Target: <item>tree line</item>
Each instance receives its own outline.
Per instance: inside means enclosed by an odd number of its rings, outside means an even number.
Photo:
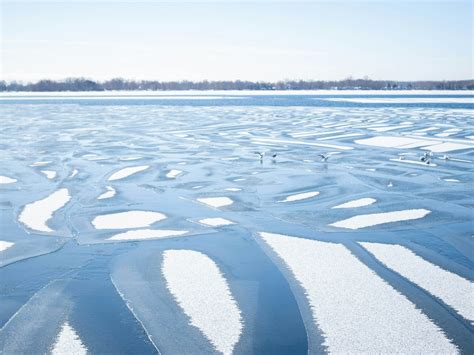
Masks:
[[[83,78],[71,78],[63,80],[41,80],[31,83],[0,81],[0,92],[29,91],[37,92],[60,91],[77,91],[144,90],[155,91],[178,90],[316,90],[320,89],[345,90],[355,89],[366,90],[474,90],[474,80],[448,81],[395,81],[363,79],[355,79],[351,78],[335,81],[289,80],[275,82],[235,81],[177,81],[129,80],[118,78],[100,82]]]

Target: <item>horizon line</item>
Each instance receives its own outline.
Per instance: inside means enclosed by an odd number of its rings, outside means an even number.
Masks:
[[[0,78],[0,82],[3,82],[9,84],[15,83],[20,84],[36,84],[43,81],[48,81],[58,83],[60,83],[77,80],[90,81],[97,83],[105,83],[115,80],[119,80],[125,82],[148,82],[171,83],[205,83],[203,82],[214,83],[224,82],[235,83],[237,82],[263,84],[261,83],[272,84],[285,83],[302,82],[307,83],[322,82],[326,83],[331,82],[360,81],[375,82],[387,82],[406,83],[429,82],[433,83],[438,82],[440,83],[445,82],[465,82],[474,81],[474,78],[458,79],[412,79],[408,80],[396,79],[374,79],[365,77],[359,78],[353,77],[349,77],[341,79],[290,79],[268,80],[238,79],[204,79],[198,80],[180,79],[170,80],[129,78],[117,76],[106,79],[96,79],[85,76],[72,76],[59,79],[45,78],[32,80],[12,79],[6,79]]]

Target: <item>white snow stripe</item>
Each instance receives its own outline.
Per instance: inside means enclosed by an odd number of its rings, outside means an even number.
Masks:
[[[440,267],[425,260],[407,248],[400,245],[396,245],[376,243],[361,242],[359,243],[389,268],[395,271],[442,300],[453,308],[466,319],[470,320],[474,320],[474,283],[454,273],[445,270]]]
[[[233,200],[228,197],[212,197],[208,198],[199,198],[196,200],[207,205],[213,207],[217,208],[227,206],[233,204]]]
[[[459,351],[435,324],[412,303],[389,285],[355,257],[343,245],[292,237],[269,233],[260,233],[261,237],[284,261],[297,281],[304,289],[306,298],[310,305],[314,322],[322,332],[325,340],[323,344],[329,353],[435,353],[452,354]]]
[[[355,230],[356,229],[364,228],[381,224],[411,220],[418,219],[422,218],[429,214],[431,211],[424,209],[413,209],[409,210],[405,210],[388,212],[382,213],[359,215],[346,219],[332,223],[330,226]]]
[[[308,192],[292,195],[291,195],[282,200],[278,202],[291,202],[298,201],[311,198],[316,196],[320,194],[319,193],[318,191],[311,191],[313,192]]]
[[[31,229],[46,232],[50,232],[53,230],[47,226],[47,221],[52,217],[55,212],[63,207],[70,201],[71,197],[67,188],[61,188],[45,198],[25,205],[19,216],[18,220]]]
[[[70,326],[68,322],[65,322],[62,326],[55,343],[53,348],[51,352],[52,355],[83,355],[87,354],[87,349],[82,342],[75,330]]]
[[[0,184],[11,184],[17,182],[17,179],[12,178],[5,176],[0,175]]]
[[[231,221],[224,218],[218,217],[215,218],[207,218],[199,220],[199,223],[209,226],[223,226],[235,224]]]
[[[57,172],[56,171],[48,170],[41,170],[41,174],[42,173],[49,179],[53,179],[57,176]]]
[[[127,211],[123,212],[101,215],[97,216],[91,222],[93,226],[97,229],[118,229],[135,228],[146,227],[154,223],[162,220],[166,218],[166,215],[158,212],[150,211]]]
[[[13,246],[16,243],[5,241],[0,240],[0,252],[5,250]]]
[[[108,181],[113,181],[123,179],[137,173],[148,169],[149,167],[148,165],[145,165],[141,166],[137,166],[124,168],[112,174],[108,179]]]
[[[198,328],[212,344],[216,350],[225,354],[231,354],[241,335],[243,326],[240,310],[230,291],[226,280],[215,263],[207,256],[199,252],[188,250],[166,250],[164,254],[162,269],[168,289],[190,320],[190,324]]]
[[[331,208],[336,209],[355,208],[356,208],[370,205],[376,202],[376,199],[370,198],[360,198],[362,199],[353,200],[333,207]]]
[[[166,175],[167,178],[175,178],[179,175],[182,174],[182,171],[180,170],[173,169],[169,171]]]
[[[96,198],[99,200],[103,199],[107,199],[111,198],[116,195],[116,190],[112,187],[110,186],[108,186],[106,187],[107,191],[103,193],[99,196]]]

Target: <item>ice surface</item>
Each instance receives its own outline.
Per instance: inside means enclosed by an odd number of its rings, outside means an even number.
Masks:
[[[278,139],[261,138],[253,140],[256,143],[277,143],[295,145],[299,145],[314,146],[326,148],[345,150],[352,150],[353,148],[349,146],[337,145],[333,144],[321,143],[310,142],[298,141],[284,140]]]
[[[330,224],[332,226],[340,228],[353,229],[357,229],[369,227],[381,224],[412,220],[423,218],[431,212],[431,211],[424,209],[412,209],[410,210],[405,210],[371,214],[361,215],[356,216]]]
[[[96,216],[91,222],[93,226],[97,229],[119,229],[136,228],[145,227],[149,226],[154,223],[162,220],[166,218],[166,215],[158,212],[148,211],[127,211],[125,212],[121,212],[103,215]]]
[[[228,197],[212,197],[208,198],[198,198],[197,201],[216,208],[227,206],[233,204],[233,200]]]
[[[83,355],[87,354],[88,350],[84,345],[74,329],[70,325],[67,321],[62,326],[59,334],[55,344],[51,352],[52,355]]]
[[[412,125],[398,125],[396,126],[387,126],[368,128],[370,129],[377,132],[384,132],[401,129],[408,128]]]
[[[474,288],[474,283],[425,260],[407,248],[400,245],[361,242],[362,245],[384,264],[395,271],[442,300],[447,304],[451,306],[464,317],[470,320],[474,320],[474,308],[473,304]]]
[[[52,229],[47,226],[48,220],[52,218],[53,214],[64,206],[70,201],[71,197],[67,188],[61,188],[45,198],[25,205],[19,216],[18,220],[29,228],[35,230],[45,232],[52,232]]]
[[[324,345],[329,353],[435,353],[456,354],[458,350],[435,324],[412,303],[379,277],[340,244],[329,243],[262,232],[261,236],[285,263],[299,284],[303,287],[306,299],[310,304],[314,321],[324,335]]]
[[[5,176],[1,176],[0,174],[0,184],[11,184],[17,182],[17,179],[12,178]]]
[[[320,192],[316,191],[311,191],[313,192],[308,192],[292,195],[288,196],[283,200],[279,202],[291,202],[303,200],[311,198],[316,196],[319,195]]]
[[[387,136],[377,136],[373,137],[364,139],[355,140],[355,143],[360,144],[372,146],[384,147],[391,148],[402,148],[408,145],[414,146],[416,144],[420,146],[428,142],[423,140],[412,138],[407,137]]]
[[[433,320],[463,353],[474,353],[468,321],[454,307],[379,262],[357,242],[402,244],[430,263],[469,280],[472,273],[472,187],[474,167],[474,130],[471,123],[474,104],[413,103],[376,104],[327,101],[320,99],[350,95],[354,98],[404,97],[401,91],[387,92],[295,92],[259,92],[239,100],[159,100],[165,93],[151,92],[128,96],[115,92],[89,93],[79,99],[68,99],[82,94],[22,93],[0,101],[3,127],[0,131],[2,154],[2,175],[17,180],[15,184],[0,184],[0,239],[16,244],[0,253],[0,340],[8,336],[17,343],[5,342],[5,353],[49,353],[65,320],[73,327],[91,353],[150,353],[154,351],[132,351],[128,344],[149,344],[148,335],[162,353],[211,353],[216,350],[199,329],[188,324],[188,318],[167,289],[161,270],[164,249],[195,250],[207,255],[219,268],[239,306],[245,326],[233,352],[238,353],[275,353],[277,348],[291,354],[324,353],[322,333],[315,326],[305,294],[278,257],[260,237],[252,238],[259,231],[270,231],[343,244],[366,265]],[[24,306],[35,290],[58,279],[81,283],[71,288],[75,314],[64,313],[63,292],[40,313],[25,305],[23,321],[13,328],[4,324],[15,311]],[[433,212],[424,219],[361,227],[381,220],[375,214],[405,211],[424,208]],[[26,207],[60,189],[67,189],[69,197],[63,208],[48,212],[44,206]],[[53,232],[45,238],[18,219],[29,214],[29,218],[43,220],[36,225]],[[107,182],[109,176],[138,167],[149,167],[121,180]],[[310,199],[281,203],[286,197],[317,191],[321,194]],[[111,272],[122,295],[104,292]],[[108,218],[106,229],[96,229],[91,221],[119,213],[126,214]],[[353,218],[352,229],[339,229],[329,224]],[[332,207],[358,205],[361,198],[374,198],[376,204],[347,208]],[[353,301],[349,292],[342,307],[350,318]],[[419,157],[429,150],[434,152],[430,166],[419,161]],[[127,212],[161,213],[145,221]],[[371,299],[364,303],[364,317],[372,318]],[[470,93],[451,91],[443,96],[465,98]],[[57,171],[55,179],[47,179],[40,170]],[[176,179],[166,177],[170,170],[184,170]],[[438,92],[420,94],[413,91],[408,94],[441,98]],[[346,253],[337,262],[352,268],[352,255],[345,265]],[[342,332],[348,329],[345,323],[330,325]],[[318,154],[330,154],[338,152],[323,163]],[[112,309],[114,294],[123,309]],[[262,163],[253,152],[267,152]],[[219,220],[233,221],[233,225],[217,226]],[[172,96],[195,96],[181,91]],[[77,259],[85,260],[78,272]],[[128,313],[131,323],[121,322]],[[132,323],[146,332],[134,331]],[[125,334],[115,331],[122,324]],[[114,268],[120,258],[120,271]],[[367,141],[373,145],[355,143]]]
[[[243,325],[240,310],[230,291],[226,280],[215,263],[208,257],[202,253],[190,250],[166,250],[164,254],[162,269],[169,290],[190,320],[190,324],[198,328],[214,346],[216,350],[225,354],[232,354],[235,345],[241,336]]]
[[[142,240],[152,239],[156,239],[168,237],[179,236],[186,234],[189,231],[179,230],[169,230],[147,229],[141,229],[137,230],[132,230],[125,232],[113,235],[112,237],[108,238],[108,240],[119,241]]]
[[[445,142],[445,143],[436,144],[421,148],[424,149],[429,150],[435,153],[441,153],[454,151],[468,149],[473,149],[474,147],[473,145],[464,144],[460,143],[449,142]]]
[[[112,174],[108,179],[108,181],[114,181],[118,180],[123,179],[139,172],[141,172],[148,169],[150,167],[147,165],[142,165],[144,166],[139,166],[129,167],[122,169]]]
[[[335,209],[354,208],[361,207],[370,205],[376,202],[376,199],[370,198],[362,198],[356,200],[350,201],[333,207],[331,207]]]
[[[372,104],[389,104],[393,103],[397,104],[404,103],[442,103],[447,104],[451,103],[468,104],[474,104],[474,98],[469,97],[467,98],[462,98],[456,97],[452,98],[444,98],[422,97],[418,98],[404,97],[402,98],[331,98],[325,100],[332,101],[340,101],[361,103]]]
[[[429,167],[435,167],[438,165],[436,164],[431,162],[428,164],[425,162],[424,162],[417,160],[398,159],[393,158],[389,160],[391,161],[404,164],[411,164],[424,166]]]
[[[231,221],[224,218],[218,217],[214,218],[208,218],[199,220],[199,223],[210,226],[222,226],[234,224],[235,223]]]
[[[381,147],[404,149],[423,147],[422,149],[429,150],[437,153],[454,151],[474,148],[474,145],[457,142],[445,142],[437,140],[419,139],[410,137],[390,136],[377,136],[369,138],[356,140],[354,142],[358,144]]]

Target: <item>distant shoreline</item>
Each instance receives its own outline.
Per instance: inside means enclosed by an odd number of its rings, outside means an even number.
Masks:
[[[363,92],[371,90],[383,91],[418,90],[446,90],[450,91],[469,90],[474,90],[474,79],[453,81],[402,81],[359,79],[348,79],[336,81],[297,81],[293,80],[273,82],[231,81],[171,81],[165,82],[144,80],[144,81],[120,79],[113,79],[101,82],[82,78],[72,78],[63,80],[41,80],[34,83],[27,83],[11,81],[0,81],[0,92],[93,92],[126,91],[164,92],[169,91],[242,91],[246,90],[267,92],[271,93],[277,91],[329,90],[335,92],[354,90]]]
[[[44,92],[34,91],[0,92],[0,101],[20,99],[30,100],[53,99],[57,98],[82,99],[92,98],[99,99],[119,99],[123,98],[136,99],[195,99],[199,98],[208,100],[221,98],[240,99],[247,97],[284,96],[312,96],[324,98],[327,97],[353,98],[360,97],[390,97],[394,98],[403,96],[406,97],[458,97],[456,98],[466,97],[474,101],[474,90],[173,90],[161,91],[125,90],[111,90],[107,91],[52,91]]]

